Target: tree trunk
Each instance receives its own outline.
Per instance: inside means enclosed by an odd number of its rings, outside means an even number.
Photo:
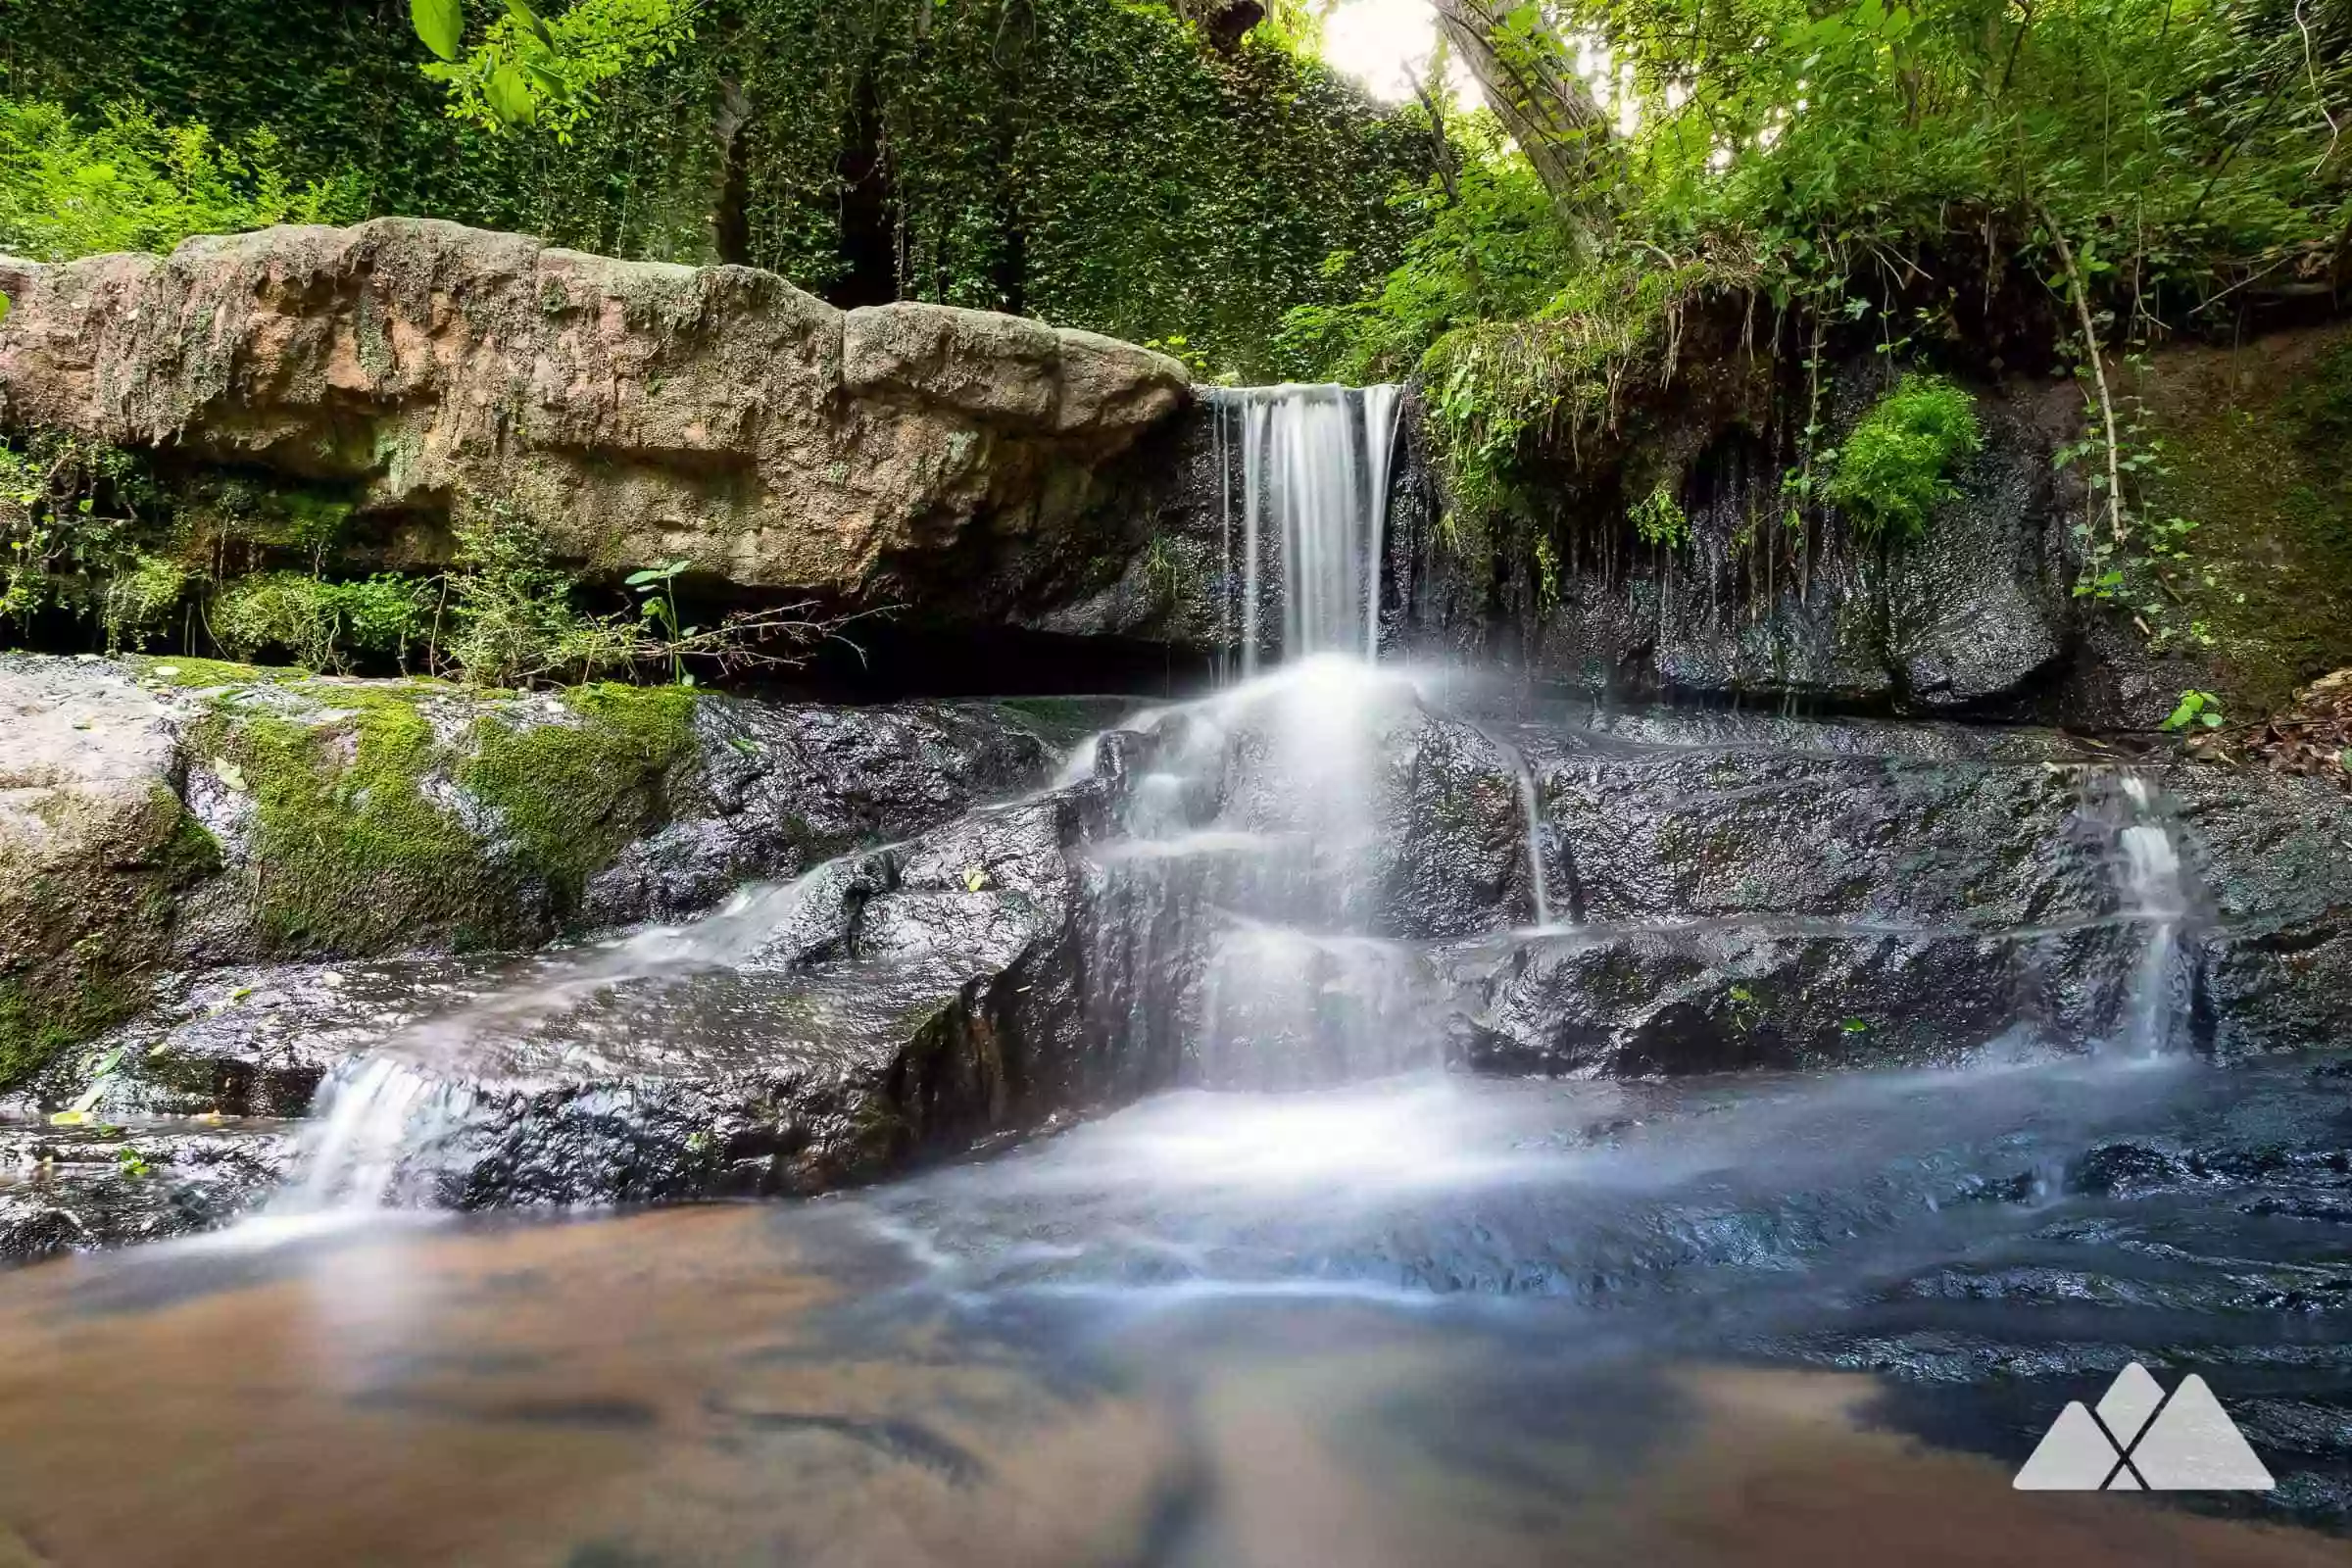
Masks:
[[[1606,216],[1590,187],[1611,137],[1609,123],[1559,38],[1541,21],[1533,33],[1511,31],[1505,21],[1511,9],[1503,0],[1433,0],[1444,36],[1479,81],[1489,105],[1528,160],[1585,248],[1607,227]]]

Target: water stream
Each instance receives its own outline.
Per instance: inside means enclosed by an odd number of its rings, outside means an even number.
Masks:
[[[768,1029],[812,1016],[845,902],[881,896],[917,846],[875,846],[741,893],[713,914],[487,969],[324,1079],[287,1185],[262,1220],[0,1293],[16,1364],[0,1422],[0,1562],[20,1521],[71,1561],[332,1561],[363,1538],[382,1562],[1296,1565],[1836,1560],[1842,1541],[1868,1560],[2100,1562],[2320,1560],[2226,1520],[2125,1512],[2087,1528],[2007,1490],[2006,1476],[2066,1398],[2092,1396],[2125,1357],[2206,1370],[2289,1479],[2279,1498],[2211,1504],[2339,1529],[2352,1510],[2352,1367],[2339,1230],[2352,1210],[2352,1063],[2212,1066],[2184,1049],[2197,885],[2163,792],[2138,774],[2091,765],[2066,828],[2103,901],[2047,928],[1975,918],[1990,883],[1970,870],[1958,907],[1890,901],[1936,869],[1868,815],[1927,773],[1825,811],[1806,791],[1838,767],[1777,774],[1689,717],[1548,729],[1488,704],[1472,680],[1380,663],[1380,572],[1396,388],[1288,387],[1215,393],[1236,679],[1087,741],[1020,809],[1094,788],[1112,820],[1066,847],[1084,889],[1080,1004],[1117,1049],[1177,1063],[1156,1094],[1014,1148],[810,1203],[710,1207],[550,1225],[480,1216],[389,1224],[383,1211],[452,1202],[427,1155],[508,1102],[600,1074],[584,1114],[626,1120],[680,1040],[744,1075],[774,1071]],[[1520,985],[1575,1047],[1588,994],[1687,987],[1645,1029],[1760,1039],[1767,983],[1731,967],[1798,953],[1797,977],[1964,948],[2022,998],[2046,943],[2105,943],[2085,1050],[2059,1049],[1994,999],[1934,1070],[1489,1078],[1452,1070],[1465,1030],[1501,1037]],[[1595,835],[1690,837],[1677,812],[1707,788],[1763,812],[1751,867],[1655,859],[1686,907],[1558,925],[1548,872]],[[1850,858],[1869,901],[1824,912],[1776,910],[1767,871],[1813,855]],[[203,1486],[129,1485],[114,1462],[125,1430],[147,1450],[208,1457]],[[1649,778],[1654,821],[1583,816],[1613,766]],[[1754,872],[1730,911],[1711,909],[1708,875]],[[1416,863],[1397,847],[1440,827],[1442,852]]]

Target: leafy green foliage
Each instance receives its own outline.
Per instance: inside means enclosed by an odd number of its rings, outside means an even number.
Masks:
[[[1549,198],[1523,158],[1510,151],[1489,118],[1467,122],[1469,161],[1459,172],[1398,194],[1391,205],[1416,226],[1399,263],[1368,297],[1335,306],[1300,305],[1287,312],[1274,344],[1275,365],[1283,373],[1364,382],[1411,375],[1432,344],[1447,331],[1481,321],[1533,316],[1544,309],[1572,269],[1574,250]],[[1327,274],[1342,275],[1355,259],[1343,253],[1326,262]]]
[[[1284,310],[1356,300],[1394,266],[1417,220],[1389,199],[1429,172],[1429,142],[1406,115],[1381,110],[1298,50],[1313,31],[1308,8],[1285,4],[1227,59],[1162,6],[1125,0],[581,0],[539,17],[557,52],[519,13],[485,4],[470,11],[478,50],[437,63],[405,12],[328,0],[222,0],[193,12],[178,0],[19,0],[11,30],[11,85],[93,117],[114,101],[143,101],[163,120],[203,120],[229,140],[270,126],[295,184],[360,171],[362,212],[424,215],[531,233],[596,253],[680,262],[746,261],[847,304],[898,297],[1022,312],[1138,341],[1182,336],[1213,375],[1261,375]],[[503,68],[530,98],[529,125],[508,126],[489,97]]]
[[[253,573],[233,580],[213,601],[206,617],[213,636],[222,649],[240,660],[274,651],[311,669],[348,670],[354,654],[387,655],[405,669],[412,645],[422,644],[429,629],[432,602],[429,583],[411,577],[382,573],[359,580],[335,582],[290,571]]]
[[[474,508],[457,521],[458,568],[449,578],[454,629],[445,646],[449,659],[470,683],[493,686],[518,686],[549,676],[582,679],[627,664],[643,640],[633,620],[584,616],[571,603],[572,578],[550,564],[542,535],[528,521],[504,506]]]
[[[1866,537],[1904,540],[1919,537],[1935,505],[1955,493],[1952,474],[1959,464],[1982,447],[1982,432],[1972,397],[1939,377],[1914,374],[1906,376],[1862,417],[1835,457],[1834,469],[1824,488],[1825,498],[1843,509]]]
[[[600,107],[599,89],[618,76],[674,59],[681,46],[694,40],[693,7],[670,0],[578,0],[549,23],[522,0],[506,0],[507,14],[493,23],[484,39],[459,58],[456,31],[448,25],[457,13],[456,0],[411,0],[416,34],[441,58],[422,67],[425,74],[448,85],[452,115],[487,129],[543,125],[568,146],[573,129],[591,118]]]
[[[1630,517],[1637,537],[1645,543],[1669,550],[1685,547],[1690,541],[1690,520],[1669,484],[1661,480],[1648,495],[1631,509]]]
[[[33,431],[0,450],[0,618],[25,628],[41,612],[60,609],[93,615],[107,630],[110,646],[156,624],[171,608],[170,598],[161,598],[169,566],[146,556],[140,512],[155,505],[155,490],[143,465],[120,449],[54,431]]]
[[[349,220],[361,211],[356,186],[349,177],[295,182],[272,130],[258,126],[233,147],[220,144],[201,122],[168,126],[135,106],[111,105],[95,122],[78,121],[57,103],[0,98],[0,251],[51,262],[109,251],[168,251],[192,234],[230,232],[273,223]]]
[[[2180,732],[2200,725],[2207,728],[2220,728],[2226,721],[2220,699],[2210,692],[2190,688],[2182,692],[2176,708],[2160,726],[2165,732]]]

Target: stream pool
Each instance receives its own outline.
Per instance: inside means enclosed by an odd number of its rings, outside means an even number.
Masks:
[[[2318,1054],[2241,1064],[2013,1059],[1950,1071],[1606,1084],[1409,1076],[1308,1095],[1177,1093],[996,1157],[816,1201],[535,1218],[391,1212],[257,1218],[213,1235],[0,1275],[0,1563],[947,1564],[2030,1563],[2352,1562],[2352,1057]],[[2279,1483],[2272,1493],[2133,1495],[2013,1492],[2009,1480],[2068,1399],[2092,1400],[2134,1358],[2166,1385],[2202,1375]]]

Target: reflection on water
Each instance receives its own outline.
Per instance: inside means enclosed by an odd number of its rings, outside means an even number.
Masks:
[[[2328,1410],[2352,1408],[2352,1368],[2328,1292],[2350,1287],[2331,1211],[2345,1185],[2346,1080],[2292,1062],[2230,1075],[2179,1062],[2127,1068],[2027,1063],[1981,1071],[1663,1086],[1405,1080],[1306,1097],[1175,1095],[993,1161],[815,1204],[702,1208],[567,1223],[405,1215],[274,1218],[196,1242],[22,1271],[0,1284],[0,1563],[1101,1564],[1313,1564],[2337,1561],[2341,1541],[2111,1497],[2013,1494],[2006,1480],[2050,1416],[2136,1353],[2212,1380],[2292,1494],[2230,1507],[2327,1526],[2345,1449],[2309,1437]]]

